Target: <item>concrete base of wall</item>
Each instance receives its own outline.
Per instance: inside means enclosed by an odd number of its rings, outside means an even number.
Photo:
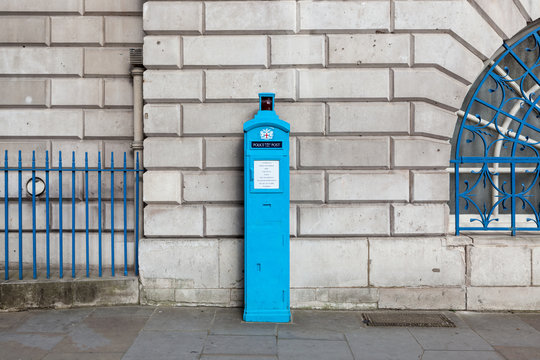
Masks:
[[[0,282],[0,310],[21,310],[35,308],[62,308],[78,306],[93,306],[139,304],[139,282],[137,277],[131,276],[127,277],[118,276],[116,277],[90,278],[53,280],[44,279],[28,280],[12,280]]]

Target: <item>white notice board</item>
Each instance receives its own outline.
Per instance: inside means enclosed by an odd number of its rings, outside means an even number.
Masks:
[[[279,189],[279,161],[267,160],[262,161],[254,161],[254,189]]]

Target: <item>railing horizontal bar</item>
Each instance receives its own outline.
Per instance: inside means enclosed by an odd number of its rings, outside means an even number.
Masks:
[[[499,168],[495,170],[495,169],[491,167],[487,167],[490,172],[496,172],[502,174],[507,174],[511,173],[511,169],[509,168]],[[514,169],[516,173],[523,173],[532,172],[537,170],[537,168],[528,167],[526,168],[518,168],[518,167]],[[479,172],[483,169],[481,168],[470,168],[460,167],[459,169],[459,173],[466,173],[474,171],[475,172]],[[451,173],[455,173],[455,168],[448,168],[447,167],[446,172]]]
[[[456,163],[460,164],[465,163],[512,163],[516,164],[523,163],[540,163],[540,157],[521,157],[517,158],[495,157],[461,157],[461,158],[449,161],[452,163]]]
[[[47,169],[45,168],[34,168],[36,169],[28,168],[16,168],[10,167],[12,168],[3,168],[0,170],[15,171],[43,171],[41,172],[50,171],[70,171],[87,172],[85,171],[94,172],[124,172],[124,169],[107,169],[87,168],[89,169],[81,168],[52,168]],[[127,168],[125,171],[130,172],[142,172],[145,170],[139,169],[139,170]]]

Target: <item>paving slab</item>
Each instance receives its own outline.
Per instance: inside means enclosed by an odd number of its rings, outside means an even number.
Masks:
[[[217,309],[210,333],[214,335],[276,335],[278,325],[273,323],[248,323],[243,321],[243,310],[236,308],[229,309],[225,308],[221,309]]]
[[[536,347],[540,346],[540,332],[523,321],[516,315],[511,314],[460,312],[459,315],[475,332],[492,345],[503,346]]]
[[[521,313],[522,314],[518,314],[518,317],[529,325],[534,328],[538,331],[540,331],[540,313],[529,313],[525,314]]]
[[[499,346],[495,346],[495,348],[505,359],[510,360],[540,360],[540,348],[536,347],[515,347],[505,346],[507,347]]]
[[[214,318],[215,312],[215,308],[158,308],[147,322],[144,330],[160,330],[162,331],[169,330],[201,331],[209,329]]]
[[[409,330],[424,350],[475,350],[494,351],[491,345],[470,329],[450,328],[409,328]]]
[[[126,353],[122,360],[147,360],[151,359],[170,360],[184,359],[182,360],[198,359],[202,350],[207,334],[206,332],[165,331],[141,331],[131,347]]]
[[[504,360],[504,357],[498,354],[494,351],[426,351],[422,357],[422,360]]]
[[[242,355],[203,355],[200,360],[275,360],[279,359],[275,356],[268,356],[262,355],[258,356],[246,355],[248,356]]]
[[[372,328],[346,333],[346,337],[355,359],[378,360],[398,359],[403,360],[417,360],[421,357],[423,350],[416,340],[406,328]]]
[[[345,340],[344,333],[348,331],[354,331],[365,327],[360,319],[360,313],[348,311],[324,311],[298,310],[293,312],[293,322],[290,324],[280,324],[278,328],[278,337],[285,339],[333,340]]]
[[[29,311],[29,316],[26,321],[16,328],[16,332],[31,332],[54,333],[67,333],[78,323],[89,315],[94,310],[91,308],[81,308],[79,309],[56,310],[48,311],[44,310],[36,311]]]
[[[9,312],[5,313],[0,313],[0,331],[10,331],[14,327],[18,326],[24,322],[28,318],[29,314],[28,312]]]
[[[277,351],[276,336],[235,336],[213,335],[209,335],[206,343],[204,347],[203,354],[238,355],[276,355]]]
[[[326,360],[330,359],[335,360],[354,360],[350,349],[346,341],[311,340],[285,339],[280,339],[278,342],[278,355],[280,360],[308,359],[313,360]]]
[[[125,353],[53,353],[46,356],[41,360],[71,360],[75,359],[80,360],[121,360],[124,354]]]

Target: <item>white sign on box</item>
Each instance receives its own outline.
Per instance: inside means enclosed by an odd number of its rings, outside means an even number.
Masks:
[[[279,161],[263,160],[265,161],[254,161],[254,189],[279,189]]]

